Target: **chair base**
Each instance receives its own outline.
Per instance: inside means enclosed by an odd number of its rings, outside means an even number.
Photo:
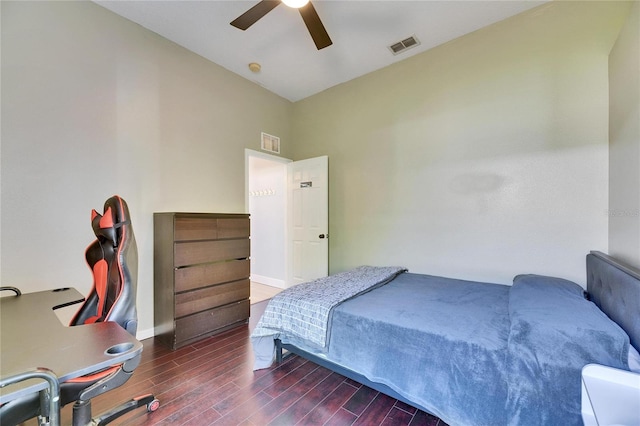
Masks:
[[[155,411],[159,408],[160,402],[151,394],[147,394],[132,399],[97,416],[92,418],[91,411],[91,401],[76,401],[73,406],[73,415],[72,426],[99,426],[106,425],[127,413],[143,406],[146,406],[147,413]]]

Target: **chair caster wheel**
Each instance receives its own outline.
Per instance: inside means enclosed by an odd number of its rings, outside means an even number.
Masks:
[[[160,401],[157,399],[153,399],[152,401],[147,404],[147,412],[152,412],[156,411],[159,407],[160,405]]]

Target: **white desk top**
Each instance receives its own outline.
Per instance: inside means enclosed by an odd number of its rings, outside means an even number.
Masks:
[[[640,425],[640,374],[595,364],[587,364],[582,371],[582,415],[585,426]]]

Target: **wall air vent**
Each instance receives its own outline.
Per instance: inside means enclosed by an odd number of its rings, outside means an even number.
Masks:
[[[416,46],[420,44],[419,40],[414,36],[410,36],[410,37],[395,43],[389,46],[388,47],[393,54],[396,55],[408,49]]]
[[[261,135],[261,149],[267,151],[274,153],[280,153],[280,138],[276,136],[270,135],[266,133],[262,132]]]

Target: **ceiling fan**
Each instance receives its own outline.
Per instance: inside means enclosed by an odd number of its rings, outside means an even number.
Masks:
[[[255,23],[282,2],[291,7],[298,9],[318,50],[330,46],[332,42],[314,7],[309,0],[262,0],[229,24],[244,31]]]

